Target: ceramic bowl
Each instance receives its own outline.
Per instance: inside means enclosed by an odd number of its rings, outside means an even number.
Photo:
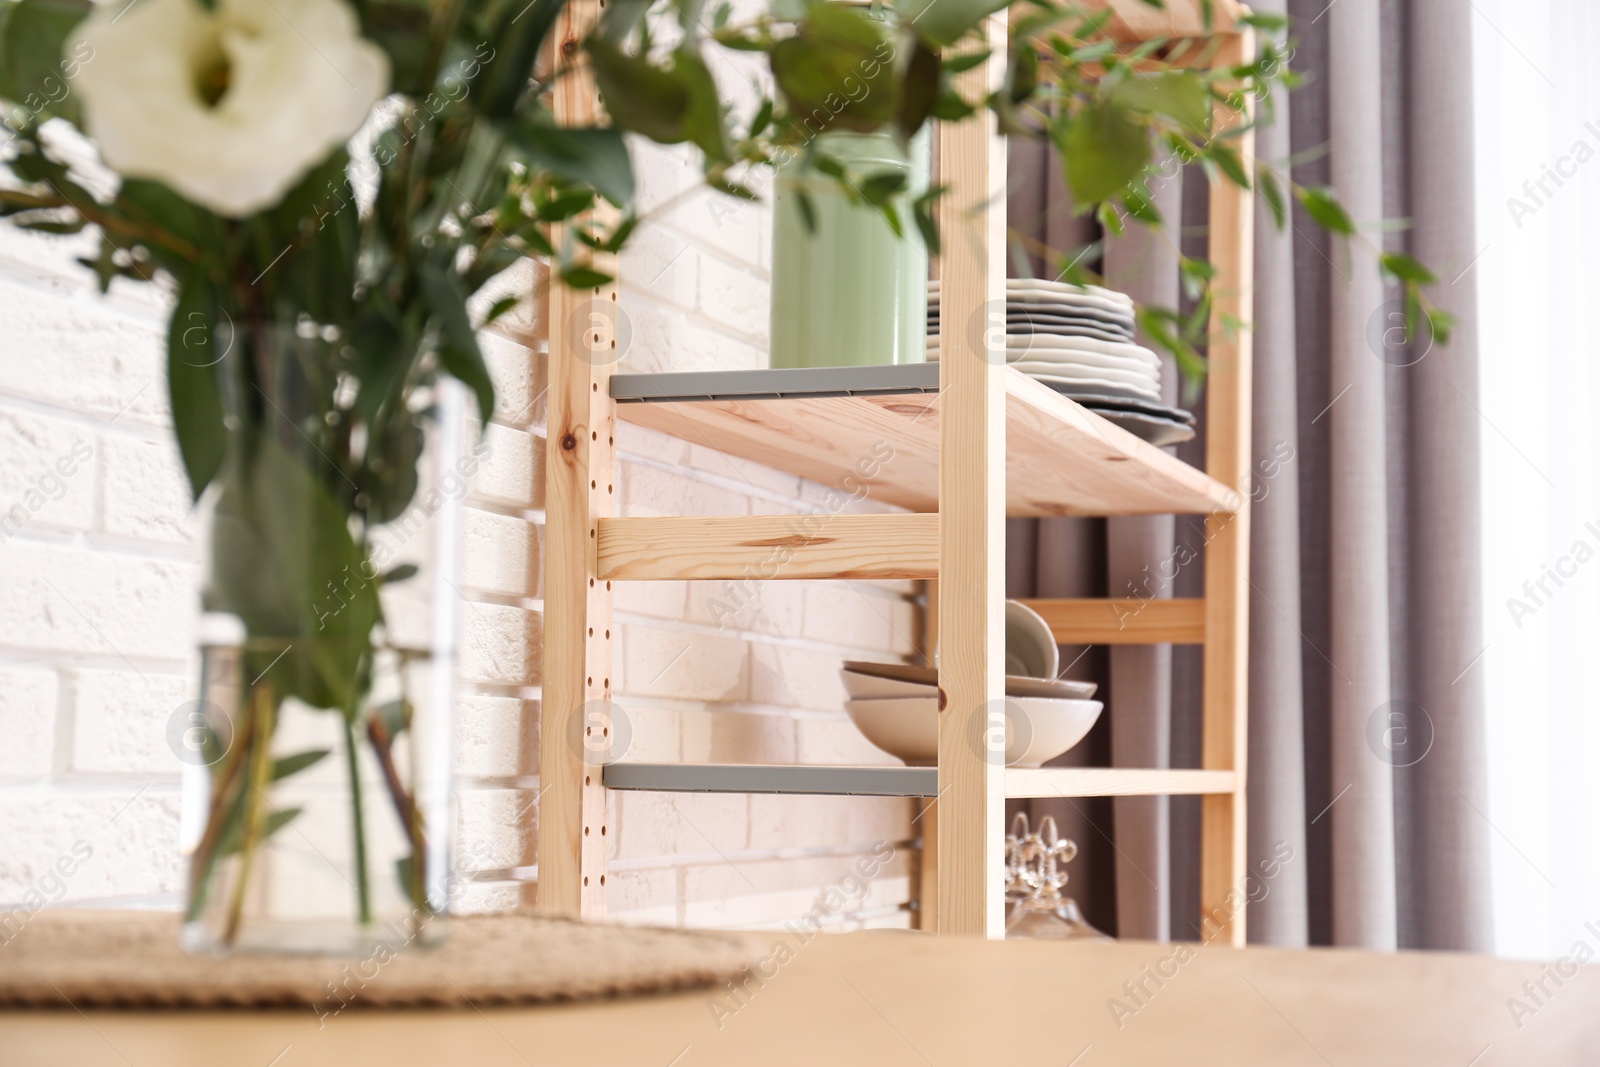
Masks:
[[[937,685],[878,677],[846,669],[841,671],[840,675],[849,698],[856,701],[892,698],[937,698]]]
[[[924,669],[895,664],[847,665],[841,672],[842,681],[849,697],[856,700],[937,696],[937,685],[933,670],[927,670],[928,679],[888,676],[903,672],[907,674]],[[1033,697],[1063,699],[1090,699],[1098,687],[1093,683],[1071,680],[1047,680],[1024,676],[1007,675],[1006,694],[1013,697]]]
[[[1025,605],[1015,600],[1006,600],[1004,607],[1005,639],[1005,668],[1007,674],[1049,679],[1055,679],[1059,672],[1059,649],[1050,626],[1041,616]]]
[[[1101,701],[1045,698],[1007,698],[1006,703],[1006,766],[1035,767],[1071,749],[1088,733],[1104,707]],[[938,757],[938,712],[936,695],[848,700],[845,708],[855,725],[873,745],[913,766],[936,766]],[[983,738],[975,733],[972,743],[981,748]]]

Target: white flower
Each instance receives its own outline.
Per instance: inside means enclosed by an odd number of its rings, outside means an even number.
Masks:
[[[134,0],[99,4],[73,36],[93,50],[77,77],[87,132],[97,143],[106,164],[124,176],[158,180],[197,204],[229,217],[242,217],[275,205],[304,175],[356,131],[389,84],[389,65],[382,49],[360,36],[356,13],[342,0],[218,0],[210,12],[194,0]]]

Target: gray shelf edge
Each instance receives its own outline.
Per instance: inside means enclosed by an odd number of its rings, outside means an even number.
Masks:
[[[602,781],[607,789],[671,792],[928,797],[938,795],[936,767],[695,764],[613,763],[603,768]]]
[[[897,395],[937,392],[939,388],[939,366],[937,362],[890,365],[819,368],[767,368],[744,370],[614,374],[610,380],[610,394],[616,403],[669,402],[872,395]]]

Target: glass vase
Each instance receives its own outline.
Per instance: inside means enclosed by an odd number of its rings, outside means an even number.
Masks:
[[[235,457],[208,490],[202,509],[206,581],[201,631],[199,699],[175,715],[168,738],[185,766],[181,841],[189,862],[182,944],[191,951],[320,954],[366,957],[383,945],[391,952],[442,938],[450,891],[453,819],[450,787],[457,509],[471,471],[462,468],[451,417],[429,425],[405,511],[377,525],[361,494],[342,495],[292,441],[269,436],[246,461]]]

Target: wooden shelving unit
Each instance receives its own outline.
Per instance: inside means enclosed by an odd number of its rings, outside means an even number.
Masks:
[[[556,328],[551,337],[547,558],[538,901],[543,911],[600,919],[605,901],[605,789],[937,797],[925,822],[924,926],[945,934],[1003,936],[1002,847],[1006,798],[1165,795],[1202,796],[1202,916],[1219,937],[1243,945],[1244,916],[1237,904],[1244,876],[1248,540],[1247,478],[1250,467],[1250,337],[1222,330],[1222,316],[1247,319],[1253,234],[1250,194],[1220,182],[1212,185],[1210,257],[1218,269],[1208,392],[1206,472],[1199,471],[1098,417],[1036,381],[974,353],[959,324],[1004,292],[1004,153],[992,129],[973,121],[943,129],[939,149],[943,227],[941,361],[937,366],[852,372],[832,395],[805,395],[808,371],[752,371],[734,375],[618,375],[615,403],[611,369]],[[611,645],[610,594],[613,581],[735,578],[776,559],[775,579],[936,578],[942,711],[938,768],[608,764]],[[980,719],[997,715],[1003,693],[1003,526],[1006,516],[1186,513],[1208,516],[1204,598],[1150,602],[1111,600],[1032,601],[1063,643],[1195,643],[1203,646],[1203,769],[1062,768],[1009,769],[966,742]],[[830,485],[870,468],[869,496],[907,508],[903,515],[839,515],[807,523],[793,516],[616,518],[613,428],[617,417]],[[1198,0],[1170,0],[1162,12],[1134,0],[1100,0],[1119,12],[1111,29],[1122,40],[1164,35],[1207,39],[1189,51],[1220,67],[1238,64],[1253,44],[1232,0],[1214,0],[1212,25],[1204,26]],[[599,105],[591,83],[573,76],[557,87],[558,109],[567,122],[589,121]],[[583,300],[617,300],[609,289],[555,297],[551,321],[558,324]],[[580,0],[569,6],[565,33],[574,37],[594,16],[599,0]],[[999,76],[998,60],[961,75],[970,94],[987,91]],[[1004,52],[1004,18],[989,26],[996,53]],[[1248,163],[1254,145],[1247,131],[1236,143]]]

